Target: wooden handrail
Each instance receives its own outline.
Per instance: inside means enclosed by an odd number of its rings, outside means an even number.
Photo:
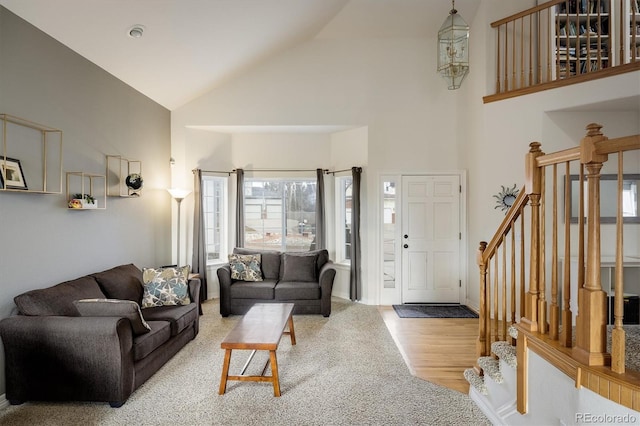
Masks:
[[[490,24],[492,28],[496,28],[507,23],[511,22],[547,9],[558,4],[565,2],[567,0],[552,0],[542,4],[512,15],[502,19],[495,21]]]
[[[542,153],[540,143],[532,142],[525,159],[525,184],[489,242],[480,244],[477,255],[477,262],[480,269],[480,315],[477,348],[478,357],[490,355],[492,342],[507,340],[507,326],[512,323],[527,333],[529,343],[536,338],[535,347],[545,347],[547,352],[561,351],[563,357],[569,356],[582,372],[599,368],[606,374],[625,374],[625,335],[623,327],[623,225],[622,208],[623,152],[640,150],[640,134],[610,139],[603,135],[599,124],[592,123],[586,126],[587,131],[579,146],[548,154]],[[617,154],[618,183],[616,238],[616,275],[611,290],[615,298],[611,353],[607,353],[606,303],[611,294],[606,293],[601,285],[600,222],[600,171],[610,154]],[[571,224],[570,166],[579,167],[579,180],[577,224]],[[518,375],[518,408],[526,411],[526,404],[521,401],[527,394],[520,389],[526,385],[526,376],[521,370],[528,362],[518,339]],[[558,242],[561,232],[565,249],[562,255]],[[575,255],[576,270],[572,271],[568,264]],[[572,330],[574,322],[577,334],[574,343]],[[518,264],[516,237],[520,240]],[[577,302],[578,310],[572,313],[571,305]],[[528,252],[525,251],[525,236],[529,239]],[[552,170],[551,179],[547,179],[546,170]],[[552,363],[560,357],[549,356]],[[530,210],[525,222],[525,208]],[[525,280],[525,268],[530,275]],[[520,287],[515,281],[520,275]],[[557,177],[564,170],[564,178]],[[564,223],[558,227],[561,216]],[[583,192],[586,184],[588,195]],[[560,258],[563,270],[560,274]],[[575,237],[577,244],[571,242]]]

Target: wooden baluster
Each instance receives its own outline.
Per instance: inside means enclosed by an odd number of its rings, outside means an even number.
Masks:
[[[523,317],[525,312],[525,297],[526,293],[525,284],[525,252],[526,254],[525,245],[525,210],[523,205],[520,211],[520,236],[521,234],[520,243],[520,269],[519,267],[520,275],[520,291],[519,296],[520,304],[519,308],[520,316]]]
[[[509,81],[508,65],[509,61],[508,54],[509,53],[508,48],[508,34],[509,30],[508,27],[508,23],[505,23],[505,38],[504,45],[505,43],[504,50],[504,78],[503,76],[504,84],[504,91],[507,92],[510,90]]]
[[[497,250],[494,256],[494,261],[495,271],[493,276],[494,282],[493,307],[494,323],[493,330],[493,334],[496,342],[500,340],[499,327],[499,283],[499,268]],[[501,241],[498,245],[498,248],[502,243]]]
[[[540,259],[539,254],[539,242],[540,238],[539,227],[539,206],[541,190],[540,175],[541,177],[540,169],[537,165],[536,158],[544,153],[540,150],[540,142],[532,142],[530,145],[530,150],[526,157],[525,168],[525,178],[526,180],[525,189],[529,195],[529,199],[531,208],[531,223],[530,260],[530,269],[529,289],[526,295],[525,308],[524,316],[521,320],[521,325],[532,332],[538,330],[538,316],[537,316],[539,292],[538,288],[539,280],[539,265]]]
[[[516,39],[517,41],[516,32],[516,21],[513,21],[512,34],[512,82],[511,86],[513,90],[517,88],[517,71],[516,60],[517,56],[516,51]]]
[[[507,248],[506,239],[503,239],[502,250],[502,282],[501,313],[502,319],[501,336],[501,340],[506,341],[507,339],[507,259],[506,254]]]
[[[515,235],[515,230],[513,226],[511,228],[511,281],[510,290],[511,294],[510,305],[510,323],[511,325],[515,324],[516,320],[516,261],[515,256],[516,252]],[[514,344],[513,338],[510,344]]]
[[[597,153],[597,143],[606,139],[600,131],[601,125],[591,123],[587,126],[588,132],[586,137],[581,140],[581,161],[587,169],[588,197],[587,238],[587,257],[584,286],[578,290],[578,299],[577,332],[576,345],[573,349],[573,358],[587,365],[610,365],[610,356],[606,351],[606,320],[605,316],[607,299],[606,293],[602,290],[601,281],[600,258],[601,254],[600,239],[600,173],[603,163],[607,161],[608,155]]]
[[[500,44],[500,30],[501,26],[497,26],[497,37],[496,58],[497,62],[496,67],[496,93],[502,93],[501,86],[500,71],[501,73],[500,66],[500,59],[501,55]]]
[[[482,240],[478,249],[476,258],[478,266],[479,266],[480,274],[479,315],[479,328],[478,339],[476,345],[476,350],[478,357],[487,356],[490,354],[486,350],[487,335],[486,322],[486,318],[488,314],[487,309],[487,264],[483,256],[488,243]]]
[[[573,343],[572,331],[573,321],[570,303],[571,295],[571,282],[570,266],[571,262],[570,239],[570,221],[571,197],[570,162],[565,162],[565,181],[564,204],[564,251],[563,274],[563,298],[562,315],[561,319],[562,323],[562,330],[560,334],[560,344],[566,347],[571,347]],[[578,201],[582,204],[582,198]]]
[[[520,41],[521,39],[520,48],[521,53],[520,64],[520,83],[519,87],[521,88],[525,87],[525,70],[524,37],[524,18],[520,18],[521,26],[521,34]]]
[[[528,86],[531,86],[535,84],[533,70],[533,24],[532,26],[533,20],[533,15],[529,15],[529,44],[528,48],[529,52],[529,69],[528,82]]]
[[[624,289],[623,276],[623,202],[622,198],[623,190],[623,152],[619,150],[618,155],[617,210],[616,227],[616,266],[614,300],[614,315],[615,319],[612,333],[611,362],[611,367],[614,372],[621,374],[625,372],[625,332],[622,326],[623,320]]]
[[[560,309],[558,302],[558,208],[557,204],[558,192],[557,169],[557,164],[554,164],[552,169],[553,173],[552,216],[552,254],[551,277],[551,295],[550,318],[550,328],[549,333],[551,338],[554,340],[558,340]]]
[[[485,322],[485,328],[487,336],[487,339],[485,343],[485,351],[488,356],[491,352],[492,337],[491,326],[491,276],[492,272],[491,270],[490,259],[486,259],[487,275],[486,298],[486,314],[484,322]]]
[[[541,192],[540,202],[539,251],[539,260],[538,264],[539,268],[538,279],[539,284],[538,311],[538,331],[543,334],[548,333],[547,314],[546,287],[546,200],[546,187],[545,183],[546,177],[546,168],[540,168]]]

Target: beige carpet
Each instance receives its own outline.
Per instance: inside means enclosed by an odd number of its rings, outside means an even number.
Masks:
[[[468,396],[413,377],[409,372],[376,307],[334,299],[332,316],[328,319],[318,315],[294,315],[297,345],[292,346],[287,335],[283,337],[278,354],[282,396],[275,399],[271,383],[229,382],[226,395],[217,395],[224,351],[220,349],[219,343],[240,317],[220,318],[217,301],[208,301],[204,306],[200,334],[130,397],[121,408],[115,409],[104,403],[29,403],[10,407],[0,412],[0,424],[5,425],[325,425],[479,425],[490,423]],[[231,374],[237,374],[246,360],[249,351],[233,351]],[[261,369],[264,357],[259,351],[249,368]]]

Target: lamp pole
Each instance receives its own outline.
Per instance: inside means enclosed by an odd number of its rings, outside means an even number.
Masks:
[[[184,198],[189,195],[191,191],[183,189],[179,189],[168,189],[168,191],[171,195],[177,202],[177,252],[176,265],[180,267],[180,248],[181,242],[180,237],[181,225],[180,221],[181,209],[181,203]]]

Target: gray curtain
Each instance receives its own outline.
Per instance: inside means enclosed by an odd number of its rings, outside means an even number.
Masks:
[[[360,225],[360,196],[361,176],[362,168],[358,167],[352,167],[352,177],[353,179],[352,186],[351,237],[351,250],[350,255],[351,259],[350,280],[350,299],[353,301],[360,300],[362,288],[361,283],[361,274]]]
[[[193,250],[191,266],[193,273],[199,274],[201,282],[200,291],[200,302],[207,300],[207,259],[203,208],[202,193],[202,171],[198,169],[194,171],[194,209],[193,232]],[[202,308],[200,305],[199,310],[200,315],[202,315]]]
[[[245,226],[244,219],[244,173],[243,169],[236,169],[237,181],[237,185],[236,216],[236,247],[244,247],[244,230]]]
[[[326,249],[325,226],[325,219],[324,210],[325,202],[324,179],[324,169],[317,169],[316,205],[316,219],[315,242],[315,249]]]

